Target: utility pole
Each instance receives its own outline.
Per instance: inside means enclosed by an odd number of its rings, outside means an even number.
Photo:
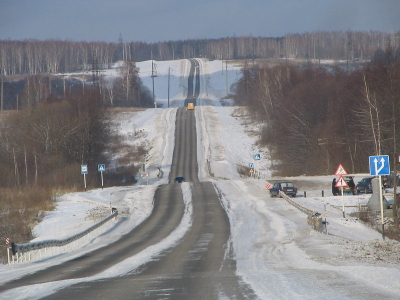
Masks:
[[[228,60],[225,61],[226,65],[226,96],[228,96],[228,78],[227,63],[228,65],[227,61]]]
[[[122,60],[125,61],[124,49],[123,38],[122,40],[122,35],[120,32],[119,39],[119,45],[121,52],[122,56]]]
[[[170,93],[170,72],[171,68],[169,66],[168,73],[168,109],[169,107]]]
[[[63,81],[63,85],[64,99],[66,96],[66,81],[65,76],[67,75],[63,74],[62,73]]]
[[[4,105],[4,76],[2,73],[1,80],[1,106],[0,110],[3,111]]]
[[[99,82],[99,72],[100,74],[99,68],[99,64],[98,60],[94,51],[93,52],[92,70],[92,74],[93,86],[94,88],[98,88]]]
[[[126,78],[126,102],[128,105],[129,101],[129,97],[130,83],[130,61],[129,64],[126,60],[127,73]]]
[[[352,39],[351,32],[348,31],[347,34],[347,66],[347,70],[349,70],[349,60],[351,59],[353,62],[353,43]]]
[[[152,80],[152,89],[153,97],[155,108],[157,108],[157,105],[155,100],[154,85],[154,78],[158,76],[157,75],[156,67],[153,60],[152,53],[151,51],[152,68],[151,76]]]
[[[82,91],[84,97],[85,94],[85,66],[83,66],[82,69]]]

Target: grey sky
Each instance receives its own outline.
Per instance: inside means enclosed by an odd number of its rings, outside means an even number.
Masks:
[[[0,0],[0,39],[22,40],[27,39],[60,39],[117,42],[120,32],[124,40],[150,42],[206,38],[218,38],[230,36],[252,36],[273,37],[282,36],[288,33],[300,33],[321,30],[330,31],[343,30],[367,31],[371,30],[387,32],[400,31],[400,0],[194,0],[43,0]]]

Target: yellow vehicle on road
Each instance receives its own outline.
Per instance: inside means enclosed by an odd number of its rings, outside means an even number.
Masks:
[[[193,110],[194,108],[194,103],[188,103],[187,109],[189,110]]]

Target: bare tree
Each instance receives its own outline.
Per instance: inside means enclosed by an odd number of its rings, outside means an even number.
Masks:
[[[364,109],[362,107],[359,113],[364,121],[363,123],[368,131],[372,132],[373,143],[375,150],[375,155],[381,155],[381,145],[382,141],[381,138],[382,134],[381,130],[380,113],[380,109],[379,104],[375,95],[371,92],[367,81],[365,71],[362,76],[364,86],[363,87],[363,91],[364,99],[367,104]]]

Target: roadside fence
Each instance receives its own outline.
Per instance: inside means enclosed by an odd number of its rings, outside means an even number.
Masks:
[[[11,247],[7,248],[8,264],[18,264],[42,259],[69,252],[80,247],[85,241],[90,240],[104,232],[111,227],[105,225],[113,225],[113,223],[109,221],[117,217],[118,213],[117,208],[112,208],[111,215],[85,230],[79,233],[67,238],[59,240],[55,239],[23,244],[19,244],[11,243]]]

